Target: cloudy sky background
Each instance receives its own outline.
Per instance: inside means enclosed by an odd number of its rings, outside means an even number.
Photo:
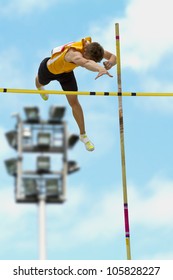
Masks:
[[[28,0],[0,0],[0,87],[15,88],[35,88],[34,81],[39,64],[43,58],[48,57],[53,47],[91,35],[94,41],[98,41],[107,49],[115,53],[115,22],[120,23],[121,48],[122,80],[123,91],[173,92],[173,83],[172,79],[173,67],[172,5],[171,0],[122,0],[99,1],[93,0],[84,1],[78,0],[40,0],[36,1]],[[69,154],[69,158],[77,160],[81,167],[81,171],[68,177],[68,187],[67,202],[62,205],[47,206],[46,210],[47,226],[47,253],[48,259],[126,259],[126,253],[124,233],[123,206],[118,116],[118,103],[116,97],[95,97],[81,96],[80,100],[84,110],[87,132],[97,148],[93,153],[87,153],[80,142]],[[155,97],[124,97],[123,101],[127,179],[131,237],[132,259],[173,259],[173,244],[172,240],[173,224],[173,154],[172,142],[173,136],[172,128],[173,118],[173,98]],[[14,201],[14,185],[13,178],[7,175],[4,165],[4,160],[15,155],[14,151],[7,145],[4,133],[14,128],[15,119],[10,117],[12,113],[18,112],[24,117],[23,106],[39,106],[42,117],[46,119],[50,105],[67,105],[66,116],[69,132],[78,133],[78,129],[72,117],[70,109],[64,96],[50,96],[49,101],[45,102],[37,95],[24,95],[0,94],[1,108],[0,133],[0,167],[1,171],[0,190],[0,259],[38,259],[38,208],[34,205],[17,205]],[[117,91],[116,72],[116,66],[110,71],[114,78],[102,77],[95,81],[96,74],[79,68],[75,71],[80,91]],[[46,89],[60,89],[59,85],[55,82],[48,85]]]

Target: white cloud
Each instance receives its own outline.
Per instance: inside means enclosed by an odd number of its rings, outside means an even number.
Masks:
[[[126,18],[120,20],[120,24],[122,24],[122,38],[124,45],[127,45],[123,48],[125,56],[124,64],[127,66],[131,66],[137,69],[146,69],[153,66],[157,65],[167,51],[171,50],[173,45],[173,40],[170,34],[169,28],[173,23],[171,12],[172,6],[172,1],[168,0],[164,1],[164,0],[159,1],[155,0],[150,1],[148,0],[145,1],[141,0],[133,0],[127,8],[126,13]],[[137,58],[133,66],[133,57]]]
[[[1,208],[0,206],[2,216],[7,218],[5,220],[12,219],[14,223],[17,220],[19,220],[28,213],[28,210],[30,213],[31,208],[28,203],[27,207],[26,204],[24,206],[20,204],[16,204],[14,194],[13,187],[9,186],[11,187],[2,188],[0,191],[1,195],[0,198],[1,196],[0,202],[1,200]]]
[[[171,97],[166,97],[160,96],[162,97],[146,97],[142,98],[138,97],[134,101],[137,106],[141,108],[140,110],[144,110],[146,111],[160,113],[166,115],[172,116],[173,114],[173,98]],[[149,76],[145,75],[142,77],[144,82],[142,87],[144,92],[153,92],[172,93],[173,91],[173,83],[170,81],[164,81],[164,77],[163,76],[163,81],[160,79],[158,79],[152,75],[153,76]]]
[[[89,242],[95,240],[99,238],[108,239],[112,237],[116,231],[118,235],[121,230],[121,226],[122,220],[118,217],[122,216],[121,209],[121,199],[117,198],[115,200],[115,193],[110,195],[106,193],[102,198],[99,194],[97,198],[84,189],[85,188],[80,189],[75,187],[70,189],[69,196],[69,200],[65,206],[59,212],[58,208],[51,209],[52,220],[55,221],[51,232],[49,236],[51,241],[57,239],[60,247],[66,249],[80,244],[84,242]],[[77,204],[72,203],[74,197],[78,199],[75,199]],[[64,220],[64,226],[61,225]]]
[[[141,70],[145,70],[156,66],[160,62],[163,57],[168,51],[172,52],[173,43],[173,39],[170,35],[170,28],[173,24],[172,11],[172,0],[131,0],[126,8],[124,17],[115,20],[115,19],[109,20],[111,21],[105,24],[106,28],[102,29],[96,26],[91,27],[91,33],[98,41],[102,42],[105,48],[109,48],[113,51],[113,46],[115,46],[115,32],[114,30],[115,22],[119,22],[120,26],[120,39],[122,63],[124,67],[129,67],[137,71]]]
[[[169,226],[167,227],[173,227],[170,222],[173,220],[173,206],[172,202],[173,198],[173,181],[155,176],[146,186],[146,190],[149,191],[149,195],[146,196],[137,191],[138,188],[131,186],[129,193],[129,199],[132,223],[140,224],[146,227],[153,228]]]
[[[140,106],[141,110],[143,110],[148,111],[153,113],[155,112],[160,113],[166,115],[173,115],[173,101],[172,97],[157,97],[159,98],[153,97],[145,97],[147,98],[140,100],[139,98],[136,102],[137,106]]]
[[[6,245],[6,242],[13,242],[13,239],[17,237],[18,238],[20,234],[20,230],[22,229],[24,231],[28,230],[27,227],[29,215],[30,215],[34,212],[34,208],[29,205],[25,205],[17,204],[15,202],[14,191],[12,186],[4,188],[3,189],[1,185],[0,194],[0,225],[1,225],[0,238],[1,247],[3,247],[3,241]]]
[[[91,242],[100,238],[104,240],[112,239],[116,235],[117,237],[124,233],[123,201],[122,194],[122,187],[119,185],[119,190],[115,191],[112,187],[106,192],[94,197],[87,191],[85,189],[85,195],[81,189],[75,204],[72,204],[73,196],[78,193],[79,189],[72,188],[69,195],[69,200],[66,205],[58,215],[58,210],[51,211],[52,219],[57,220],[54,224],[50,239],[54,240],[56,237],[61,245],[61,248],[66,248],[75,246],[85,242]],[[173,207],[172,203],[173,195],[173,182],[163,178],[158,178],[154,178],[147,184],[142,192],[140,192],[140,187],[135,185],[129,184],[128,188],[129,200],[129,209],[130,225],[136,228],[141,227],[146,228],[146,232],[150,232],[150,230],[167,227],[168,232],[172,231],[173,225],[169,222],[173,220]],[[62,214],[64,210],[64,216],[69,218],[70,224],[70,228],[65,221],[66,226],[62,228],[62,222],[64,218]],[[155,237],[151,235],[145,238],[151,239]]]
[[[117,191],[114,187],[108,188],[107,186],[106,190],[96,194],[89,192],[86,186],[70,187],[67,202],[63,205],[51,206],[47,207],[47,225],[49,230],[48,234],[49,246],[52,247],[52,244],[58,243],[58,248],[62,250],[66,250],[72,247],[79,246],[83,243],[89,243],[100,239],[104,242],[111,239],[116,236],[118,237],[124,233],[123,203],[122,194],[122,186],[119,186]],[[136,228],[141,227],[146,228],[146,234],[155,229],[167,227],[167,233],[172,232],[173,225],[169,222],[173,220],[173,206],[172,202],[173,196],[173,181],[163,178],[155,177],[146,185],[141,193],[140,187],[132,184],[128,185],[129,203],[130,225]],[[35,207],[19,205],[15,204],[12,191],[7,190],[1,190],[1,214],[0,218],[3,231],[0,232],[0,239],[6,241],[15,238],[16,234],[19,238],[21,228],[24,233],[28,228],[28,218],[35,213]],[[168,259],[173,254],[164,252],[163,259]],[[155,237],[150,234],[147,238],[150,240]],[[15,224],[20,224],[20,228],[15,228]],[[25,248],[23,243],[22,248]],[[9,228],[13,228],[13,231]],[[158,249],[158,254],[160,254]]]
[[[130,0],[126,7],[124,14],[121,18],[111,19],[107,20],[104,24],[105,28],[103,30],[96,22],[91,24],[90,32],[93,38],[103,44],[105,48],[115,53],[115,23],[119,22],[120,32],[120,41],[121,61],[122,69],[129,69],[135,71],[137,76],[133,77],[136,82],[136,88],[133,88],[132,91],[157,92],[173,92],[173,84],[170,75],[167,75],[168,69],[166,62],[163,66],[164,59],[169,57],[169,74],[172,70],[173,60],[172,61],[173,49],[173,38],[170,34],[170,29],[173,24],[172,9],[172,0],[150,0]],[[165,114],[172,114],[173,110],[173,98],[154,98],[139,99],[134,101],[143,109]]]
[[[86,185],[79,185],[81,186],[70,187],[68,193],[68,198],[66,204],[46,207],[47,213],[46,217],[48,232],[47,236],[50,249],[56,241],[60,250],[68,250],[82,244],[88,244],[95,241],[106,242],[110,240],[116,236],[118,238],[124,234],[124,223],[122,186],[118,186],[106,187],[106,191],[101,190],[101,192],[97,193],[89,191]],[[159,241],[159,230],[166,228],[169,240],[173,227],[173,206],[172,202],[173,196],[173,181],[155,176],[144,187],[146,191],[141,191],[141,187],[132,184],[128,184],[129,209],[130,225],[133,228],[141,228],[146,229],[145,239],[149,242],[154,238],[155,230]],[[1,226],[0,237],[1,246],[14,240],[18,239],[22,231],[25,236],[28,229],[31,235],[31,229],[28,228],[31,221],[33,224],[33,218],[37,213],[37,209],[32,205],[19,205],[14,202],[14,191],[9,187],[0,189],[0,199],[1,211],[0,222]],[[163,256],[158,250],[158,256],[148,255],[148,258],[159,258],[160,255],[165,259],[172,257],[172,253],[164,251]],[[21,248],[27,250],[23,239],[21,239]],[[37,230],[35,222],[38,218],[34,219],[33,227]],[[18,240],[18,245],[20,248],[20,240]]]
[[[155,260],[173,260],[173,252],[171,252],[171,248],[170,247],[170,252],[166,252],[165,254],[165,252],[161,252],[153,255],[152,259]],[[142,259],[148,259],[146,258],[148,257],[144,258]]]
[[[122,190],[120,185],[118,190],[114,191],[112,186],[106,193],[99,194],[98,197],[88,192],[86,187],[82,186],[77,187],[73,187],[69,189],[68,199],[66,203],[58,207],[53,206],[49,206],[47,212],[53,221],[59,221],[53,225],[61,227],[63,222],[70,224],[70,229],[66,234],[74,236],[77,236],[76,241],[82,240],[99,238],[101,231],[104,238],[109,238],[115,234],[115,230],[118,234],[122,231],[123,219],[123,209]],[[130,221],[134,224],[152,228],[156,228],[164,226],[173,227],[171,224],[173,219],[173,207],[172,203],[173,195],[173,182],[166,179],[155,177],[145,187],[149,194],[147,197],[138,191],[139,187],[132,184],[128,186],[129,201]],[[1,214],[6,217],[6,220],[10,219],[18,221],[28,213],[29,215],[32,208],[31,206],[23,206],[22,209],[16,203],[15,205],[13,192],[11,188],[1,189]],[[90,232],[90,236],[88,236],[88,229]],[[92,227],[92,233],[90,230]],[[62,221],[60,225],[60,220]]]

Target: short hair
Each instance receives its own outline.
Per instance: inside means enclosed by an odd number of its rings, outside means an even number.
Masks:
[[[96,62],[100,62],[103,58],[104,54],[104,50],[102,46],[98,43],[97,42],[93,42],[89,44],[86,47],[86,52],[88,56],[89,54],[90,59],[95,61]]]

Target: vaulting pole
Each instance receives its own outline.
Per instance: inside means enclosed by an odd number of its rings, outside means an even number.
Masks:
[[[127,192],[126,173],[125,156],[124,137],[124,133],[123,114],[122,95],[122,91],[121,74],[120,52],[120,42],[119,29],[119,25],[117,22],[115,25],[116,42],[116,46],[117,66],[117,76],[118,92],[119,96],[118,97],[119,117],[120,137],[121,156],[122,174],[123,190],[124,210],[125,233],[126,242],[126,246],[127,260],[131,260],[130,238],[129,218],[128,211],[128,199]]]

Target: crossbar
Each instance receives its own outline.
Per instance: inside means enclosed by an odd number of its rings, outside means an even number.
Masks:
[[[173,97],[173,92],[103,92],[89,91],[91,92],[83,91],[65,91],[49,90],[45,90],[27,89],[23,89],[5,88],[0,88],[0,93],[4,93],[21,94],[46,94],[65,95],[82,95],[101,96],[134,96],[149,97],[149,96],[156,97]]]

